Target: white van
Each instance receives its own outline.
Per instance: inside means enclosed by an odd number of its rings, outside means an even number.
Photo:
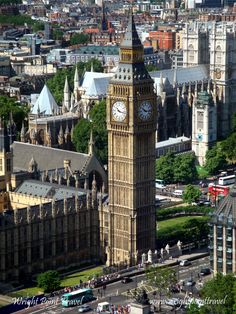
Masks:
[[[107,302],[100,302],[102,303],[98,303],[97,308],[97,313],[110,313],[111,311],[110,304]]]
[[[182,190],[176,190],[172,193],[175,197],[176,196],[182,197],[184,193],[184,191]]]
[[[156,179],[155,181],[155,185],[156,189],[162,189],[166,188],[165,183],[164,185],[164,180]]]

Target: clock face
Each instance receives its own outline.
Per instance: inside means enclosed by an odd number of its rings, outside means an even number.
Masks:
[[[112,115],[115,121],[119,122],[123,122],[125,120],[127,113],[127,109],[125,103],[121,101],[118,101],[114,103],[112,107]]]
[[[203,139],[203,135],[200,133],[199,132],[196,136],[196,138],[198,141],[202,141]]]
[[[145,121],[149,120],[152,114],[152,106],[150,102],[146,101],[145,101],[141,103],[139,107],[138,114],[140,119],[144,121]]]

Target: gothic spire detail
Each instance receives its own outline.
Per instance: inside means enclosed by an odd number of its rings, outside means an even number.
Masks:
[[[210,95],[211,93],[211,80],[210,79],[208,80],[207,91]]]
[[[64,112],[66,107],[66,109],[68,111],[70,108],[70,92],[68,80],[67,76],[66,76],[64,88],[64,101],[63,106],[65,107],[64,110]]]
[[[195,98],[197,98],[198,90],[198,83],[196,80],[195,85],[194,94]]]
[[[77,64],[75,68],[74,81],[74,93],[76,93],[79,86],[79,75],[77,66]]]
[[[68,80],[68,77],[66,76],[64,88],[64,93],[69,93],[70,92]]]
[[[102,14],[101,29],[102,31],[106,31],[108,29],[107,24],[106,16],[105,11],[105,9],[104,0],[102,0]]]
[[[164,88],[163,79],[163,75],[161,70],[160,75],[160,83],[159,81],[160,92],[163,92]]]
[[[174,69],[173,78],[173,86],[175,89],[177,82],[177,73],[176,69]]]
[[[203,93],[204,89],[204,80],[202,80],[201,90]]]
[[[71,93],[70,106],[70,111],[72,112],[74,108],[74,106],[75,98],[73,93]]]
[[[182,90],[182,94],[183,96],[186,92],[186,89],[185,82],[183,84]]]
[[[25,142],[25,131],[24,122],[22,122],[22,126],[20,135],[21,139],[21,142]]]
[[[88,153],[91,157],[94,153],[94,143],[93,136],[93,132],[91,129],[90,133],[90,137],[88,151]]]

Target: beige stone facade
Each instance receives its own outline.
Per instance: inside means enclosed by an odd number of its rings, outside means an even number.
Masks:
[[[138,37],[133,20],[131,16],[125,37],[121,45],[120,54],[120,62],[116,73],[110,83],[109,88],[107,102],[108,153],[108,163],[109,203],[108,212],[106,216],[108,229],[107,248],[107,265],[122,264],[135,265],[142,253],[155,248],[155,191],[154,181],[155,177],[155,135],[157,116],[156,107],[156,96],[153,89],[153,82],[145,68],[143,61],[143,47]]]

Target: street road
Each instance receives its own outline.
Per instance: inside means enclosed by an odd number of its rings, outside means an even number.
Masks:
[[[145,274],[134,277],[132,282],[124,284],[119,281],[111,284],[107,284],[107,287],[105,291],[105,295],[101,295],[98,293],[98,289],[94,289],[94,294],[98,299],[90,303],[92,309],[95,311],[98,303],[106,301],[112,304],[119,305],[124,305],[129,304],[134,300],[127,295],[127,290],[140,289],[145,288],[149,293],[149,298],[153,299],[152,293],[155,289],[145,282]],[[47,313],[51,314],[66,313],[75,314],[73,313],[78,313],[78,307],[66,308],[61,306],[59,298],[52,298],[48,303],[40,305],[18,312],[18,314],[35,313],[42,314]],[[198,281],[198,273],[200,272],[201,268],[210,267],[209,257],[205,257],[191,262],[193,264],[187,267],[175,266],[171,267],[176,269],[177,275],[178,280],[184,280],[192,278],[197,282]],[[198,292],[199,287],[197,283],[195,288],[194,286],[192,290],[188,290],[194,293],[193,294]],[[184,298],[185,293],[172,294],[175,297],[179,297]],[[210,278],[210,276],[208,276],[203,278],[204,281]],[[171,310],[171,307],[168,308]],[[86,312],[90,314],[92,313]]]

